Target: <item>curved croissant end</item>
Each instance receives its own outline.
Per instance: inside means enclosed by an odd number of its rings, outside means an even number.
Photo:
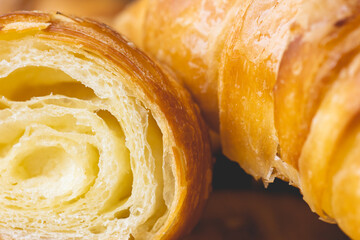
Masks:
[[[359,55],[359,43],[360,5],[358,0],[301,0],[265,1],[259,0],[195,1],[158,0],[146,5],[147,0],[140,0],[119,17],[119,29],[123,29],[131,36],[135,34],[127,26],[132,16],[139,16],[134,31],[143,30],[134,37],[143,47],[163,62],[170,65],[187,78],[187,86],[198,99],[206,99],[206,95],[211,93],[214,98],[218,97],[218,108],[211,108],[219,114],[222,150],[226,156],[235,161],[256,178],[268,182],[277,177],[287,180],[300,188],[307,202],[323,219],[337,223],[351,238],[360,239],[360,233],[359,154],[358,140],[359,100],[360,89],[358,85],[360,62]],[[177,46],[162,44],[161,39],[169,35],[177,39],[171,42]],[[204,81],[209,87],[215,84],[218,88],[213,92],[201,87]],[[185,58],[188,65],[182,63]]]
[[[312,209],[316,212],[325,220],[338,223],[341,228],[354,239],[360,239],[360,196],[358,191],[360,180],[359,173],[360,165],[358,160],[360,155],[359,129],[360,91],[359,83],[360,75],[360,44],[358,40],[360,36],[360,6],[357,1],[349,1],[345,4],[334,0],[327,8],[326,14],[314,15],[319,19],[312,19],[309,15],[304,22],[299,21],[299,28],[294,38],[287,47],[280,65],[278,81],[275,86],[275,119],[278,131],[282,157],[285,161],[298,166],[301,183],[300,187],[305,199]],[[310,1],[304,7],[311,5]]]
[[[360,198],[357,192],[359,181],[356,172],[359,168],[355,160],[358,152],[356,142],[358,102],[359,89],[358,84],[360,64],[357,54],[359,50],[359,6],[357,1],[316,1],[298,1],[252,1],[234,23],[233,30],[225,44],[220,73],[220,112],[222,143],[226,154],[239,162],[244,169],[256,177],[269,180],[270,173],[288,180],[299,187],[311,208],[325,220],[337,223],[351,237],[359,240],[360,212]]]
[[[190,230],[197,221],[209,192],[211,179],[211,158],[207,132],[198,110],[187,93],[182,88],[147,57],[119,35],[104,25],[88,20],[56,14],[33,12],[20,12],[0,16],[0,158],[2,163],[0,167],[0,239],[40,238],[59,239],[147,239],[176,238]]]

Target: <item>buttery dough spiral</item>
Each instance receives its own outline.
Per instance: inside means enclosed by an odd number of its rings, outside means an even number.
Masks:
[[[209,192],[211,179],[211,156],[207,132],[198,110],[187,93],[166,73],[141,52],[115,32],[104,25],[88,20],[56,14],[33,12],[20,12],[0,16],[0,188],[0,239],[162,239],[177,238],[190,230],[198,219]]]
[[[336,222],[351,238],[360,239],[360,223],[359,130],[359,69],[360,5],[358,0],[231,0],[227,1],[193,0],[152,0],[140,0],[118,17],[117,27],[146,50],[165,64],[174,68],[203,108],[210,124],[219,119],[219,128],[223,153],[231,159],[240,163],[244,170],[267,183],[278,177],[289,181],[300,188],[306,201],[314,211],[327,221]],[[170,38],[164,44],[160,39]],[[217,118],[210,119],[217,112]],[[136,27],[130,28],[132,22]],[[172,47],[171,42],[177,43]]]

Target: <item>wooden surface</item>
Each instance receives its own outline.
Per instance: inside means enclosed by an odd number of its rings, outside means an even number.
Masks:
[[[281,194],[275,194],[251,191],[228,191],[215,191],[210,198],[208,205],[202,218],[199,223],[190,235],[183,240],[228,240],[238,239],[247,240],[316,240],[344,240],[348,239],[339,229],[336,225],[323,222],[319,220],[317,215],[311,212],[305,202],[295,196],[290,195],[285,193]]]

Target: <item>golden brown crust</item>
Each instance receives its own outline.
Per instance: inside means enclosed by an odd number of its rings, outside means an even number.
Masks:
[[[345,232],[355,239],[360,237],[358,229],[359,221],[357,216],[359,199],[354,191],[357,187],[358,180],[354,172],[359,167],[354,163],[356,156],[356,142],[353,138],[357,131],[358,114],[359,104],[356,100],[359,93],[357,80],[359,65],[357,56],[359,51],[358,39],[360,32],[358,28],[360,9],[358,3],[350,1],[346,3],[340,2],[333,6],[329,6],[327,15],[322,18],[313,20],[309,25],[313,28],[297,29],[297,35],[288,47],[281,62],[278,80],[275,87],[275,118],[281,149],[282,158],[298,167],[301,180],[301,188],[305,199],[312,209],[324,219],[330,221],[335,220]],[[337,11],[340,5],[348,10],[343,12]],[[319,29],[321,25],[326,25],[321,32]],[[301,65],[295,65],[300,61]]]
[[[257,178],[262,178],[266,180],[271,180],[271,170],[274,166],[273,162],[277,152],[277,139],[273,117],[273,96],[271,91],[276,79],[276,71],[280,56],[284,48],[289,34],[286,26],[291,22],[296,13],[297,6],[293,2],[259,1],[243,2],[242,10],[237,17],[237,21],[233,23],[233,30],[227,40],[222,57],[223,61],[221,66],[219,92],[221,128],[221,139],[224,153],[231,159],[236,159],[244,169]],[[262,21],[255,21],[258,17]]]
[[[358,205],[360,200],[356,191],[359,181],[355,172],[359,167],[355,160],[357,156],[355,135],[357,134],[358,104],[357,100],[358,92],[357,84],[359,63],[358,54],[359,22],[359,2],[355,0],[345,1],[294,0],[290,1],[229,1],[225,4],[220,1],[170,1],[160,0],[149,6],[145,6],[145,19],[151,23],[148,27],[143,27],[143,48],[162,61],[171,66],[184,78],[187,85],[206,113],[210,108],[219,112],[221,142],[224,154],[238,163],[256,178],[261,178],[266,182],[270,182],[276,177],[288,180],[301,189],[308,204],[324,219],[337,222],[351,237],[360,238]],[[217,85],[215,90],[198,91],[204,82]],[[200,104],[210,100],[217,93],[220,107],[213,108],[218,104]],[[194,59],[199,67],[197,69],[187,65]],[[207,115],[207,121],[213,124],[209,118],[215,119],[213,114]],[[219,4],[219,12],[210,7]]]
[[[134,3],[115,20],[114,26],[119,32],[123,33],[131,39],[143,49],[161,62],[171,67],[181,79],[184,83],[185,87],[189,89],[194,98],[201,108],[207,122],[214,131],[218,132],[219,126],[217,89],[218,82],[217,78],[220,55],[226,34],[222,34],[229,30],[227,23],[234,16],[229,16],[229,12],[233,11],[234,5],[237,5],[236,1],[229,1],[225,4],[221,1],[202,1],[198,0],[194,1],[189,0],[183,1],[169,0],[153,1],[142,0]]]
[[[131,88],[137,98],[147,106],[153,113],[154,117],[161,116],[165,122],[170,137],[169,141],[175,143],[172,151],[174,155],[175,181],[175,203],[164,225],[155,236],[156,239],[176,239],[191,229],[197,221],[210,191],[211,173],[212,162],[206,127],[201,118],[199,110],[192,101],[189,94],[183,90],[181,86],[169,76],[163,73],[161,69],[131,43],[123,39],[119,34],[103,24],[90,20],[66,16],[60,13],[52,14],[33,12],[19,12],[4,15],[0,17],[0,36],[13,31],[13,38],[21,38],[22,34],[16,35],[17,29],[8,29],[14,23],[36,23],[37,27],[46,23],[46,27],[35,28],[31,34],[36,38],[45,39],[49,41],[59,41],[65,44],[81,45],[85,50],[102,57],[132,77],[124,79],[125,85]]]
[[[352,204],[357,210],[358,201],[356,196],[347,193],[347,203],[339,201],[341,195],[345,196],[345,192],[340,189],[340,180],[345,185],[345,178],[341,179],[340,163],[345,157],[341,160],[329,157],[339,151],[336,146],[342,129],[348,122],[345,117],[348,113],[339,105],[349,102],[356,94],[349,90],[349,85],[342,86],[340,73],[345,74],[348,65],[353,65],[353,73],[347,75],[347,80],[357,76],[356,69],[357,40],[358,32],[355,18],[358,14],[358,7],[355,1],[346,2],[340,1],[329,3],[326,8],[318,6],[318,1],[294,1],[272,2],[268,10],[260,8],[266,3],[254,1],[247,9],[246,17],[238,17],[240,24],[236,23],[232,35],[225,48],[221,73],[220,106],[221,132],[224,151],[229,157],[238,161],[246,170],[256,177],[268,178],[267,173],[275,169],[275,174],[283,176],[300,187],[306,201],[317,214],[329,221],[336,221],[343,230],[352,237],[357,238],[359,233],[354,227],[358,225],[354,212],[345,209]],[[280,169],[276,164],[278,157],[288,166]],[[348,177],[346,183],[355,182],[356,177]],[[252,26],[259,15],[262,20],[260,23]],[[248,34],[253,31],[258,31],[261,36]],[[250,40],[241,38],[243,34],[250,36]],[[334,81],[339,84],[331,90]],[[267,81],[267,88],[260,84]],[[238,84],[243,88],[234,88]],[[343,100],[341,95],[347,95]],[[237,78],[230,75],[241,76]],[[350,113],[349,118],[354,118]]]

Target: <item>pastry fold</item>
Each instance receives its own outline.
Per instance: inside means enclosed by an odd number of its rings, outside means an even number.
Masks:
[[[325,220],[338,223],[343,230],[353,238],[360,239],[360,197],[358,190],[360,185],[358,140],[359,86],[359,3],[354,0],[347,1],[341,0],[329,1],[307,0],[275,1],[271,0],[195,1],[159,0],[154,1],[140,0],[118,17],[117,29],[132,37],[145,49],[164,63],[173,67],[185,78],[186,85],[199,101],[205,113],[211,108],[213,113],[217,112],[223,153],[231,159],[238,162],[245,170],[256,178],[270,183],[276,177],[284,179],[299,187],[311,208]],[[135,27],[129,31],[130,19],[134,21]],[[140,34],[132,33],[141,28]],[[212,90],[203,86],[212,86]]]
[[[133,45],[108,27],[94,21],[61,15],[36,12],[20,12],[0,16],[0,157],[2,163],[0,167],[0,239],[168,239],[177,238],[190,231],[198,219],[210,190],[212,161],[206,127],[197,108],[186,91],[170,76]]]
[[[227,23],[231,21],[235,14],[233,6],[236,1],[203,1],[197,0],[193,1],[189,0],[182,1],[174,0],[158,0],[154,1],[142,0],[133,3],[123,12],[116,18],[113,24],[116,29],[136,43],[135,44],[153,56],[163,64],[171,67],[185,86],[189,90],[200,107],[209,126],[217,133],[219,129],[219,112],[217,95],[218,89],[218,71],[222,48],[226,36],[224,33],[229,30]]]

